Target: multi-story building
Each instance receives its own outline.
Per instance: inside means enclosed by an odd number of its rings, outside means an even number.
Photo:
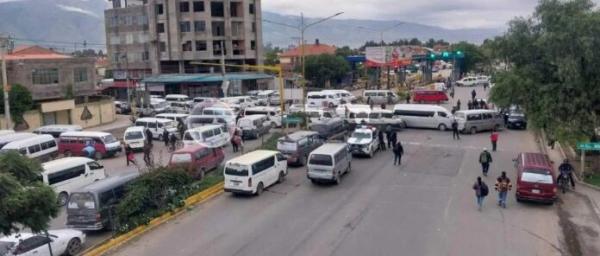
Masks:
[[[218,70],[218,66],[213,67],[193,64],[191,62],[219,63],[223,58],[226,64],[247,64],[254,65],[261,64],[262,49],[261,5],[259,0],[113,0],[111,9],[105,10],[105,21],[108,52],[115,78],[119,80],[125,77],[125,70],[129,70],[134,79],[151,71],[152,74],[177,73],[203,73]],[[236,72],[240,69],[230,68]]]

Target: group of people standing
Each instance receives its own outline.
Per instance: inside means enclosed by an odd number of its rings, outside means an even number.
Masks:
[[[377,148],[381,151],[386,151],[386,147],[392,149],[392,153],[394,154],[394,165],[400,165],[402,156],[404,154],[404,150],[402,145],[400,141],[398,141],[397,134],[392,128],[388,126],[385,131],[379,130],[378,134],[379,148]]]
[[[512,190],[512,185],[510,179],[507,177],[506,172],[502,171],[500,176],[496,180],[495,185],[495,189],[498,193],[498,206],[506,208],[507,197],[508,191]],[[489,194],[489,188],[480,175],[475,182],[472,187],[475,190],[476,200],[478,207],[479,212],[482,210],[484,198]],[[483,151],[479,154],[479,163],[481,164],[483,176],[488,177],[489,167],[493,160],[490,152],[485,147]]]

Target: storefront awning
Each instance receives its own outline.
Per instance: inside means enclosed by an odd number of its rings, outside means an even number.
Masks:
[[[200,83],[221,82],[224,80],[234,81],[232,80],[247,80],[268,79],[272,79],[275,77],[272,75],[261,73],[227,73],[224,78],[221,74],[216,74],[163,74],[145,78],[142,82],[149,84],[155,83],[166,84],[189,83]]]

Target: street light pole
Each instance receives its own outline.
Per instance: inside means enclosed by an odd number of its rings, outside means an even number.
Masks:
[[[6,63],[6,58],[5,56],[7,52],[7,50],[9,46],[9,39],[5,38],[0,38],[1,49],[2,59],[2,79],[4,95],[4,107],[5,123],[6,129],[12,129],[12,125],[10,112],[9,93],[10,91],[7,80]]]
[[[384,48],[384,33],[403,24],[404,24],[404,22],[400,22],[386,29],[378,30],[360,26],[357,28],[362,29],[364,29],[380,33],[380,47]],[[387,67],[387,89],[390,89],[390,85],[389,68],[387,56],[387,49],[383,49],[384,51],[384,63]],[[377,84],[377,89],[380,89],[381,85],[382,73],[383,68],[382,67],[378,67],[379,71],[378,74],[379,80]]]

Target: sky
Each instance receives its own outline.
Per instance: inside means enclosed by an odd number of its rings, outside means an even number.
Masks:
[[[410,0],[262,0],[262,10],[290,15],[299,15],[302,11],[306,17],[326,17],[339,12],[345,12],[337,19],[361,19],[394,20],[419,23],[452,29],[469,28],[506,28],[508,21],[515,17],[520,16],[526,17],[532,15],[538,0],[422,0],[418,1]]]

